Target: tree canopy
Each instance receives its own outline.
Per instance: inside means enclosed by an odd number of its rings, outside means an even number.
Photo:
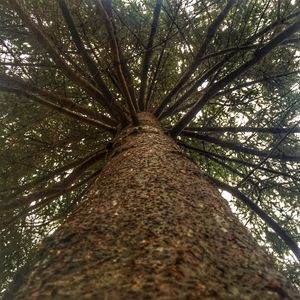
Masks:
[[[276,258],[277,264],[298,285],[300,251],[297,245],[300,241],[299,169],[300,153],[299,143],[300,123],[299,115],[300,29],[300,7],[297,1],[283,0],[220,1],[170,0],[121,1],[97,0],[59,0],[55,1],[31,0],[3,0],[0,4],[0,185],[0,278],[3,291],[17,270],[33,257],[38,243],[52,232],[76,208],[101,170],[115,134],[130,123],[138,126],[137,112],[150,111],[160,120],[163,127],[219,189],[228,193],[230,203],[240,219]]]

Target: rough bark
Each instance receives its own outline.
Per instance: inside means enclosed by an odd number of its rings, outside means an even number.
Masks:
[[[274,270],[273,262],[232,213],[226,202],[219,193],[199,171],[196,165],[184,156],[172,139],[166,135],[154,118],[148,114],[142,112],[139,116],[141,125],[137,127],[130,127],[122,131],[115,140],[105,167],[88,196],[69,219],[49,238],[42,245],[31,272],[12,299],[32,300],[39,299],[221,299],[249,300],[254,299],[300,299],[299,293],[292,288],[284,277]]]

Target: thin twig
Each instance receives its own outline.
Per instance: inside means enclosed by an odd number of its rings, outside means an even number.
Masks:
[[[293,133],[300,133],[300,127],[294,127],[296,126],[286,128],[278,127],[267,127],[269,128],[255,127],[242,126],[240,127],[187,127],[183,132],[191,131],[202,132],[217,132],[222,133],[229,132],[234,133],[247,132],[268,133],[272,134]]]
[[[284,135],[274,146],[266,157],[254,168],[237,184],[237,188],[240,188],[244,183],[248,181],[251,175],[260,167],[265,164],[266,161],[271,157],[274,152],[284,141],[291,132],[295,129],[300,129],[296,127],[299,125],[300,121],[287,131]]]

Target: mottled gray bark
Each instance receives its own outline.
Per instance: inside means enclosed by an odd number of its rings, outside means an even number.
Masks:
[[[113,149],[101,174],[88,196],[69,219],[43,244],[31,273],[14,298],[23,300],[52,299],[232,299],[240,300],[300,299],[298,292],[292,289],[286,279],[274,270],[272,261],[231,212],[226,202],[219,193],[200,173],[196,165],[184,156],[172,139],[168,137],[150,115],[141,112],[140,116],[141,126],[128,128],[122,131],[114,141]]]

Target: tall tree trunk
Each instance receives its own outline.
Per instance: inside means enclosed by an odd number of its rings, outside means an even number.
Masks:
[[[227,204],[216,189],[200,173],[196,165],[184,156],[173,140],[166,135],[157,122],[150,114],[143,113],[139,115],[141,126],[124,129],[115,140],[106,165],[88,196],[68,220],[42,245],[31,273],[13,298],[30,300],[41,299],[216,299],[245,299],[300,299],[299,293],[291,288],[285,278],[275,271],[271,260],[232,213]]]

